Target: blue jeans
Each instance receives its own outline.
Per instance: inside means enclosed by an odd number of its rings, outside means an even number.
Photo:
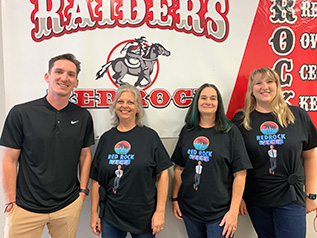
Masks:
[[[101,228],[102,238],[126,238],[128,232],[122,230],[115,227],[102,219],[101,220]],[[150,232],[148,233],[142,234],[138,234],[130,233],[132,237],[133,238],[154,238],[155,236]]]
[[[196,173],[194,177],[194,188],[198,187],[200,183],[200,177],[201,175]]]
[[[306,238],[306,208],[295,203],[291,203],[286,205],[277,207],[259,207],[255,206],[247,205],[247,209],[253,225],[256,232],[259,238]]]
[[[219,225],[221,221],[221,220],[211,223],[205,223],[199,222],[182,215],[183,220],[185,224],[186,230],[189,238],[221,238],[226,237],[222,235],[223,229],[223,225],[221,228]]]

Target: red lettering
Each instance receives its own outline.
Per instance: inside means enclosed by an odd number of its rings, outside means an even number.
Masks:
[[[188,107],[191,104],[193,95],[192,96],[192,91],[191,89],[185,90],[186,89],[175,90],[173,97],[173,100],[176,106],[182,108]]]
[[[75,94],[77,94],[77,105],[83,107],[94,107],[95,105],[95,101],[93,97],[94,97],[94,90],[75,90]]]
[[[140,92],[142,99],[141,98],[143,107],[148,108],[148,104],[146,100],[146,96],[147,96],[146,92],[145,92],[142,90],[140,90]]]
[[[171,97],[168,92],[162,89],[160,89],[152,91],[148,98],[149,99],[152,106],[158,108],[166,107],[170,102],[171,98]]]
[[[109,107],[111,106],[113,101],[114,101],[116,91],[114,90],[96,90],[96,93],[99,94],[99,100],[97,99],[99,101],[96,106],[99,107]]]
[[[144,90],[140,90],[142,104],[144,108],[148,108],[150,103],[154,108],[164,108],[168,106],[171,101],[173,101],[175,105],[180,108],[185,108],[189,107],[192,102],[194,94],[197,89],[177,89],[171,97],[168,91],[164,89],[155,89],[148,95]],[[77,105],[82,107],[89,108],[109,108],[112,104],[115,98],[116,90],[112,89],[80,89],[74,91],[75,96],[76,94]]]

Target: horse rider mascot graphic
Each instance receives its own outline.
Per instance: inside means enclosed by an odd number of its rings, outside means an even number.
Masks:
[[[96,80],[103,77],[111,65],[113,72],[112,78],[115,80],[115,83],[120,86],[129,83],[122,81],[126,74],[131,75],[137,77],[137,79],[133,86],[144,88],[151,85],[152,81],[150,76],[153,72],[154,66],[157,62],[159,55],[170,56],[170,51],[166,50],[161,44],[155,43],[148,45],[146,40],[144,36],[140,37],[128,42],[121,50],[120,53],[126,52],[124,57],[119,57],[104,64],[101,68],[96,74]],[[141,84],[141,82],[144,78],[147,82],[145,84]]]

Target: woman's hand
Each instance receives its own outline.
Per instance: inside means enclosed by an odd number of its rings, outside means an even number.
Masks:
[[[233,237],[234,233],[235,233],[237,226],[237,224],[238,214],[235,214],[233,211],[229,210],[225,215],[222,220],[219,226],[224,226],[224,227],[222,235],[226,237],[226,238]]]
[[[165,219],[165,211],[157,211],[153,214],[152,219],[152,227],[151,227],[153,231],[152,234],[154,235],[161,231],[164,227]]]
[[[92,179],[91,182],[91,216],[90,225],[93,233],[99,236],[101,232],[101,221],[99,217],[98,212],[99,194],[99,190],[100,186],[98,182],[97,181]]]
[[[92,230],[92,231],[95,235],[99,236],[101,232],[101,223],[98,213],[93,213],[95,214],[91,214],[90,226]]]
[[[306,199],[306,212],[307,214],[315,210],[316,210],[317,207],[316,202],[317,201],[307,198]]]
[[[180,210],[179,206],[178,201],[173,201],[172,203],[173,207],[173,211],[174,215],[177,219],[183,220],[181,211]]]
[[[243,200],[245,199],[242,199],[240,204],[239,211],[239,215],[244,216],[247,214],[247,210],[245,201]]]

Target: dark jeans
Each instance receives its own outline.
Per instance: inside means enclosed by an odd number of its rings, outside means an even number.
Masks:
[[[221,228],[219,225],[221,221],[221,220],[211,223],[202,223],[189,218],[183,215],[182,214],[183,221],[184,221],[187,232],[189,238],[221,238],[226,237],[222,235],[223,229],[223,225]]]
[[[102,219],[101,220],[101,228],[102,238],[126,238],[128,232],[121,230],[115,227]],[[133,238],[154,238],[155,236],[150,231],[149,233],[143,234],[138,234],[130,233]]]
[[[256,232],[259,238],[306,238],[306,208],[295,203],[291,203],[286,205],[277,207],[259,207],[255,206],[247,205],[247,209],[253,225]]]

